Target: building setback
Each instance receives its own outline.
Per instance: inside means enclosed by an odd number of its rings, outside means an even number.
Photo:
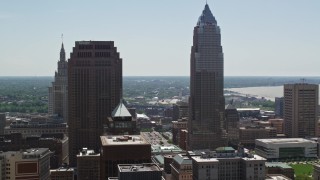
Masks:
[[[68,123],[69,127],[69,146],[70,164],[73,168],[76,164],[76,156],[81,148],[86,147],[93,150],[98,151],[100,147],[100,136],[103,132],[103,125],[114,109],[120,102],[120,99],[122,95],[122,60],[119,55],[113,41],[76,41],[68,63],[68,91],[69,119]]]
[[[62,42],[60,53],[60,59],[57,64],[58,64],[58,68],[56,72],[55,73],[54,82],[52,82],[52,86],[50,87],[49,88],[49,97],[48,110],[49,114],[56,114],[60,117],[64,117],[63,118],[66,123],[68,120],[68,86],[68,63],[66,60],[66,56],[63,43]]]
[[[285,125],[284,123],[285,130],[285,134],[290,138],[297,138],[314,137],[316,136],[318,117],[318,110],[317,112],[318,107],[319,85],[313,84],[299,83],[301,84],[284,84],[284,117]]]
[[[214,149],[224,144],[224,140],[222,138],[222,130],[224,118],[224,113],[225,103],[223,91],[224,83],[224,66],[223,53],[221,43],[221,39],[220,28],[210,10],[208,4],[206,4],[197,24],[194,28],[193,45],[191,49],[191,59],[190,63],[191,67],[190,86],[189,112],[188,133],[188,150],[201,149]]]

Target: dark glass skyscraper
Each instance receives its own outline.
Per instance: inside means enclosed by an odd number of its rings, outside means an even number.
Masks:
[[[190,97],[189,101],[190,109],[188,127],[188,150],[201,149],[213,149],[222,145],[223,145],[223,130],[224,112],[225,104],[223,91],[224,85],[224,66],[223,53],[221,43],[221,39],[220,28],[217,23],[207,4],[198,20],[197,24],[194,28],[193,45],[191,51],[191,62]]]
[[[69,119],[68,123],[69,127],[69,158],[71,166],[75,166],[76,156],[81,148],[86,147],[95,150],[97,153],[100,148],[100,137],[103,132],[103,125],[111,115],[111,113],[120,102],[120,98],[122,97],[122,61],[113,41],[77,41],[69,59],[68,72],[68,93]]]

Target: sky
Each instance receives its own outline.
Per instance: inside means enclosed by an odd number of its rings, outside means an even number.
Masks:
[[[205,5],[206,0],[89,0],[61,0],[47,1],[39,0],[17,1],[0,1],[0,76],[53,76],[57,66],[61,44],[61,36],[63,32],[63,40],[68,60],[76,41],[85,40],[114,41],[123,61],[123,76],[189,76],[190,70],[190,55],[192,43],[193,29]],[[224,54],[224,72],[226,76],[320,76],[320,0],[208,0],[208,4],[221,29],[222,43]]]

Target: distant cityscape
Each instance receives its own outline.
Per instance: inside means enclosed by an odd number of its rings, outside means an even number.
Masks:
[[[193,41],[190,54],[190,77],[123,77],[123,65],[126,61],[116,47],[118,41],[76,41],[69,57],[62,39],[59,54],[56,72],[52,72],[55,77],[0,77],[0,180],[15,179],[34,180],[172,180],[261,180],[320,179],[320,128],[319,91],[320,77],[224,77],[224,54],[221,42],[221,29],[207,2],[193,30]],[[253,90],[249,92],[246,88],[258,87],[267,92],[269,87],[277,87],[277,92],[270,95]]]

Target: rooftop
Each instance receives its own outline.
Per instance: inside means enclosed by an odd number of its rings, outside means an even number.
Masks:
[[[265,165],[267,167],[279,167],[285,169],[292,169],[292,167],[285,163],[279,162],[266,162]]]
[[[132,117],[132,116],[126,107],[123,103],[124,102],[120,102],[118,106],[114,109],[112,113],[112,117]]]
[[[100,156],[100,154],[95,152],[94,150],[88,150],[87,148],[83,148],[81,152],[80,150],[80,153],[76,156],[80,157],[78,156]]]
[[[138,172],[155,171],[161,171],[161,169],[158,165],[151,163],[147,163],[143,164],[119,164],[118,166],[119,172]]]
[[[263,143],[270,144],[289,144],[306,143],[315,143],[316,145],[316,142],[311,140],[300,138],[283,138],[281,139],[256,139],[256,141],[259,141]]]
[[[175,156],[174,156],[173,160],[177,162],[177,163],[181,165],[181,164],[185,164],[190,165],[192,164],[192,160],[188,157],[184,155],[180,154],[179,154]]]
[[[100,136],[101,141],[102,145],[102,146],[117,145],[145,145],[149,144],[148,142],[139,135],[133,135],[127,136],[129,135],[124,135],[122,136]]]

